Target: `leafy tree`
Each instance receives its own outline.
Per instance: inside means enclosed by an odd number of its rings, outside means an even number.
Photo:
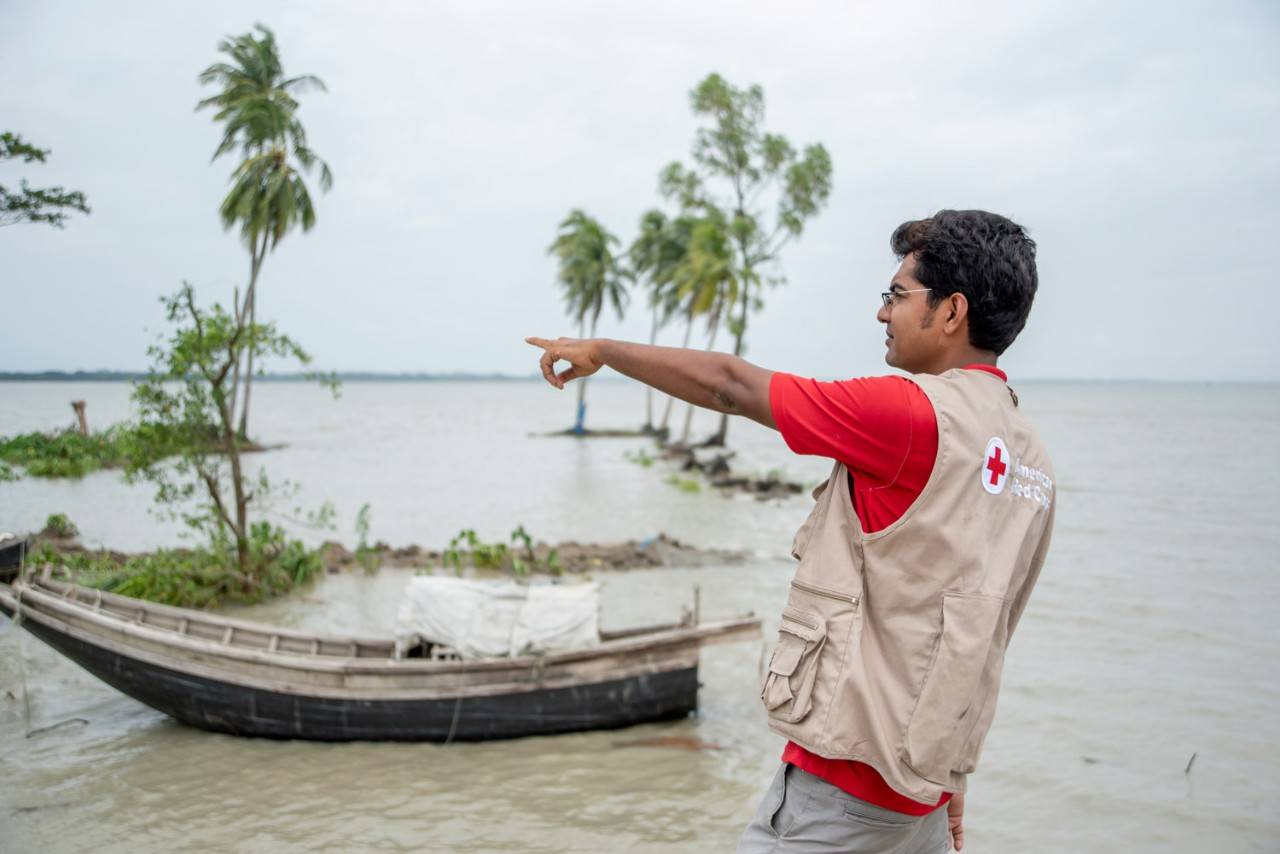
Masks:
[[[757,84],[741,90],[713,72],[689,93],[693,114],[704,123],[695,134],[692,167],[673,161],[660,175],[660,192],[686,210],[720,218],[725,224],[737,288],[737,312],[729,317],[729,326],[735,337],[734,355],[742,355],[750,310],[762,307],[762,286],[782,283],[783,277],[764,275],[777,263],[782,247],[802,234],[804,224],[826,204],[831,188],[832,163],[822,144],[811,144],[799,153],[783,136],[764,131],[764,90]],[[707,443],[723,445],[727,434],[728,416],[722,416],[717,434]],[[772,201],[771,214],[765,207]]]
[[[296,117],[299,106],[295,96],[310,90],[328,91],[321,80],[313,75],[285,78],[274,35],[269,28],[257,23],[255,32],[222,40],[217,49],[229,59],[207,67],[198,77],[200,84],[221,86],[220,92],[199,102],[196,109],[216,108],[214,121],[223,123],[223,135],[212,160],[239,149],[244,159],[231,175],[232,187],[219,208],[224,229],[240,225],[240,234],[251,256],[250,275],[242,305],[235,306],[235,312],[248,315],[250,325],[256,322],[256,299],[258,279],[265,256],[291,231],[299,225],[305,233],[315,225],[316,214],[304,176],[319,166],[319,185],[325,193],[333,186],[331,169],[308,146],[304,127]],[[238,431],[246,438],[256,345],[247,349]],[[233,392],[238,392],[242,372],[238,363],[233,369]]]
[[[623,315],[628,298],[623,275],[613,249],[620,242],[596,220],[580,209],[574,209],[560,225],[556,237],[547,251],[558,259],[558,279],[563,286],[567,312],[579,323],[579,337],[586,337],[586,318],[590,317],[590,336],[595,337],[598,320],[606,300],[612,304],[619,318]],[[579,381],[577,411],[573,433],[584,434],[586,381]]]
[[[11,192],[0,184],[0,227],[22,223],[46,223],[57,228],[63,228],[70,211],[78,211],[85,214],[90,213],[84,193],[79,191],[69,191],[59,186],[43,189],[33,188],[23,179],[17,192]],[[50,150],[36,147],[27,143],[17,134],[3,131],[0,135],[0,161],[20,157],[24,163],[45,162]]]
[[[263,470],[251,478],[244,467],[245,443],[235,426],[240,403],[234,388],[234,368],[249,349],[308,365],[310,357],[295,341],[277,331],[273,324],[252,324],[242,312],[231,313],[217,303],[206,308],[198,307],[192,287],[186,283],[176,294],[162,299],[168,321],[174,326],[169,338],[147,349],[152,363],[146,378],[136,383],[132,398],[140,418],[130,437],[127,476],[132,480],[144,479],[156,485],[156,501],[196,531],[206,535],[218,553],[229,554],[240,593],[254,591],[273,573],[272,558],[298,550],[284,540],[282,532],[265,522],[250,522],[250,507],[265,507],[288,491],[288,486],[274,487]],[[321,382],[336,391],[336,380],[321,377]],[[318,521],[325,521],[332,513],[326,509]]]

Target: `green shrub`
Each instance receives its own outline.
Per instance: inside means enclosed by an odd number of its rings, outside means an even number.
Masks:
[[[355,559],[367,573],[372,573],[379,568],[380,560],[376,549],[370,546],[368,541],[370,526],[370,506],[367,502],[359,510],[356,519],[355,526],[357,537],[357,545],[355,553]]]
[[[150,554],[134,556],[121,564],[106,554],[81,553],[59,554],[46,543],[39,546],[33,556],[33,564],[52,563],[64,567],[71,581],[81,585],[159,603],[192,608],[207,608],[227,603],[252,604],[280,595],[308,582],[324,570],[320,553],[297,540],[287,538],[283,530],[266,522],[252,524],[249,542],[249,576],[240,574],[233,541],[225,539],[211,548],[185,549],[162,549]]]
[[[44,529],[48,531],[55,536],[65,538],[73,537],[78,535],[79,531],[77,527],[65,514],[59,513],[55,513],[48,516],[45,522]]]

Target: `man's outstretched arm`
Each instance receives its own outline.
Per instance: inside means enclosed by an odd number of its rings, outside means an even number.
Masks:
[[[591,375],[606,365],[629,377],[689,403],[719,412],[744,416],[777,430],[770,410],[769,385],[773,372],[756,366],[738,357],[723,353],[648,345],[605,339],[546,339],[531,337],[525,341],[544,350],[540,362],[543,375],[552,386],[562,389],[567,381]],[[556,374],[554,363],[561,360],[569,362],[569,367]]]

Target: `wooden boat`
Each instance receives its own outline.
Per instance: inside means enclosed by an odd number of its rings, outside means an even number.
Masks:
[[[616,727],[686,716],[697,708],[699,650],[703,645],[759,638],[761,621],[753,617],[700,624],[685,623],[601,634],[600,645],[586,650],[525,657],[463,661],[444,646],[421,647],[397,659],[393,640],[312,634],[147,602],[51,579],[48,573],[0,585],[0,611],[82,667],[120,691],[187,724],[217,732],[256,737],[321,740],[473,741]]]

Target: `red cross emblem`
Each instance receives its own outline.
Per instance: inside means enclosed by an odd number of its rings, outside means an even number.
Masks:
[[[985,490],[992,494],[1000,494],[1003,490],[1007,479],[1009,454],[1001,438],[994,437],[988,441],[984,457],[985,462],[980,474],[980,479]]]
[[[993,455],[988,458],[986,468],[991,472],[990,485],[998,485],[1000,476],[1003,476],[1007,469],[1007,464],[1001,460],[1002,450],[998,445],[994,450]]]

